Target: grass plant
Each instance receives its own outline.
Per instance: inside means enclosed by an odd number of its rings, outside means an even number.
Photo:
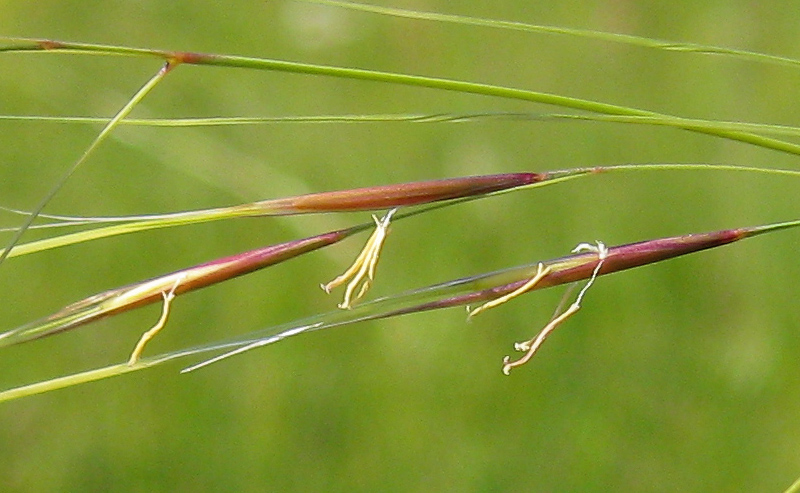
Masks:
[[[571,318],[605,275],[733,243],[745,238],[781,231],[796,238],[797,216],[777,218],[765,214],[759,225],[725,224],[704,234],[695,229],[630,238],[626,241],[584,243],[573,253],[548,260],[537,252],[526,249],[527,263],[489,263],[480,275],[467,272],[373,295],[368,291],[377,283],[392,287],[391,278],[381,278],[385,260],[378,261],[383,249],[414,224],[437,221],[438,215],[455,210],[478,210],[504,198],[542,194],[558,183],[560,190],[598,181],[608,176],[654,176],[682,173],[702,182],[709,176],[759,180],[772,178],[796,189],[799,128],[793,125],[683,116],[659,110],[464,78],[439,76],[274,58],[141,48],[120,45],[4,36],[0,41],[0,58],[90,56],[112,59],[119,56],[138,61],[156,60],[161,64],[109,118],[78,115],[0,114],[0,124],[88,126],[101,128],[75,161],[58,163],[59,173],[26,209],[10,201],[0,204],[7,217],[19,221],[3,228],[5,246],[0,252],[0,278],[14,285],[6,274],[16,262],[30,261],[65,250],[92,246],[99,240],[121,242],[165,229],[178,236],[184,228],[219,222],[304,220],[308,215],[329,226],[320,231],[191,264],[176,265],[165,274],[152,274],[77,299],[48,315],[33,313],[21,324],[2,328],[0,347],[5,353],[15,347],[35,347],[40,339],[69,332],[104,318],[107,326],[121,314],[149,304],[162,304],[161,315],[153,326],[140,328],[144,333],[132,353],[115,354],[114,361],[49,377],[36,376],[33,383],[12,383],[0,392],[0,402],[12,401],[181,361],[184,374],[294,336],[369,321],[393,321],[400,316],[467,305],[470,318],[491,308],[501,311],[526,292],[573,283],[582,287],[577,295],[568,291],[559,308],[535,337],[514,346],[524,354],[518,361],[504,360],[503,372],[528,361],[552,332]],[[780,165],[708,162],[589,163],[558,169],[538,166],[517,172],[479,173],[384,181],[368,185],[355,181],[348,185],[224,206],[131,215],[70,215],[56,209],[62,192],[104,148],[114,149],[115,136],[120,132],[226,129],[243,132],[247,129],[321,125],[502,125],[510,128],[529,125],[610,125],[633,129],[677,130],[740,149],[775,156]],[[392,90],[402,87],[482,97],[498,108],[464,111],[329,113],[266,116],[134,117],[136,111],[189,65],[206,72],[213,69],[369,83]],[[345,285],[343,301],[336,307],[210,341],[181,343],[171,350],[153,349],[146,345],[169,324],[167,317],[182,301],[182,295],[309,254],[369,231],[371,235],[349,270],[325,285],[324,279],[302,282],[310,291],[320,284],[325,292]],[[434,23],[468,29],[489,29],[531,37],[543,34],[689,57],[712,55],[730,62],[796,71],[800,60],[748,50],[599,31],[403,9],[332,0],[313,0],[308,4],[358,15],[377,15],[403,23]],[[530,213],[530,225],[560,222],[544,214]],[[361,222],[349,219],[360,212],[375,214]],[[528,111],[526,105],[548,105],[547,111]],[[593,314],[588,308],[581,318],[591,324]],[[775,193],[774,202],[784,204],[789,200]],[[425,260],[418,258],[404,260],[412,266]],[[508,102],[525,107],[508,111]],[[724,199],[733,202],[738,198],[720,193]],[[449,229],[454,242],[459,228]],[[398,262],[397,253],[385,255]],[[472,228],[486,227],[477,220]]]

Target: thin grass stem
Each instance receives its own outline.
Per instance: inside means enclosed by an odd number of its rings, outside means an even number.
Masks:
[[[59,179],[34,208],[23,224],[19,228],[4,249],[0,253],[0,265],[6,259],[36,218],[46,206],[59,192],[74,173],[103,142],[111,132],[156,85],[171,71],[173,64],[168,61],[152,78],[145,83],[105,126],[80,157]]]
[[[208,66],[231,67],[273,71],[386,83],[495,97],[543,104],[606,115],[653,118],[667,120],[672,120],[671,127],[741,142],[795,155],[800,155],[800,145],[747,132],[709,128],[693,124],[681,117],[630,107],[548,93],[468,81],[347,67],[297,62],[275,59],[228,55],[146,49],[119,46],[22,38],[0,37],[7,44],[0,47],[0,53],[29,52],[53,52],[160,57],[174,62]]]
[[[729,57],[740,60],[793,67],[800,67],[800,61],[794,58],[772,55],[750,51],[703,44],[671,41],[632,35],[585,29],[571,28],[557,26],[537,25],[513,21],[508,21],[467,16],[380,6],[340,0],[301,0],[307,3],[323,5],[395,17],[455,24],[544,34],[563,35],[667,51]]]

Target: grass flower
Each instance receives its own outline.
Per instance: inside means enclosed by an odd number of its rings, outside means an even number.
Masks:
[[[267,267],[338,242],[352,235],[370,228],[371,224],[367,223],[349,228],[260,248],[218,259],[94,295],[67,306],[48,317],[0,334],[0,347],[28,341],[72,329],[106,317],[163,300],[164,306],[160,320],[143,335],[128,361],[132,364],[138,360],[145,346],[165,325],[171,302],[176,296]],[[537,173],[511,173],[397,184],[319,193],[259,202],[246,207],[282,214],[321,212],[346,212],[394,207],[381,220],[375,219],[376,229],[355,264],[343,275],[323,286],[326,292],[352,278],[340,308],[350,308],[353,301],[363,297],[374,276],[379,253],[388,231],[389,222],[399,207],[405,207],[456,199],[480,197],[495,192],[532,184],[546,179],[550,175]],[[405,217],[423,211],[411,211]]]
[[[236,348],[190,367],[183,371],[192,371],[241,353],[278,342],[296,335],[368,320],[382,319],[431,310],[483,303],[477,308],[469,311],[468,318],[509,301],[527,292],[584,280],[588,281],[573,304],[552,320],[532,339],[516,345],[516,349],[527,353],[518,361],[504,360],[503,372],[507,374],[511,368],[525,363],[531,358],[552,331],[579,310],[586,291],[599,276],[613,273],[732,243],[753,236],[800,226],[800,220],[760,226],[721,230],[705,233],[683,235],[650,240],[610,247],[598,242],[597,246],[582,244],[567,256],[445,282],[382,298],[354,307],[342,316],[334,312],[311,317],[268,330],[266,335],[249,337],[238,342],[232,341],[216,349]],[[198,352],[206,352],[214,347],[198,348]]]

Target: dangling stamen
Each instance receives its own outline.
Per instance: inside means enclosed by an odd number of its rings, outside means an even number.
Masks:
[[[353,302],[363,297],[369,288],[374,277],[377,263],[384,242],[388,234],[388,228],[392,217],[397,209],[390,210],[381,220],[374,216],[373,217],[377,227],[354,262],[345,272],[328,283],[319,285],[326,293],[348,281],[343,301],[338,306],[343,309],[350,309]],[[354,298],[353,294],[360,284],[360,288]]]
[[[505,375],[509,375],[512,368],[525,364],[532,358],[544,341],[556,328],[580,309],[582,300],[587,290],[591,287],[598,275],[600,270],[606,259],[608,254],[608,249],[603,243],[598,241],[596,246],[584,243],[580,244],[573,251],[573,253],[588,251],[597,252],[599,260],[593,271],[589,280],[579,293],[575,302],[568,307],[563,313],[554,317],[533,339],[519,343],[515,343],[515,350],[520,351],[524,351],[526,355],[515,361],[511,362],[509,356],[504,357],[502,370]]]
[[[135,364],[139,359],[147,343],[155,337],[165,325],[169,314],[170,305],[175,296],[175,291],[183,278],[182,276],[177,278],[174,284],[170,290],[162,293],[164,301],[161,316],[154,326],[144,333],[136,345],[128,361],[128,366]]]
[[[505,303],[533,289],[542,279],[548,275],[551,270],[551,268],[539,262],[535,276],[522,286],[507,294],[485,303],[482,305],[468,312],[468,319],[471,318],[484,311],[495,307]]]

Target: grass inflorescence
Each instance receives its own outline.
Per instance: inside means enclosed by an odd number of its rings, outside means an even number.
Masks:
[[[465,80],[266,58],[164,50],[76,42],[0,37],[0,56],[40,53],[156,58],[163,64],[110,119],[87,116],[0,115],[0,120],[102,125],[102,129],[80,158],[70,165],[30,212],[20,212],[25,218],[20,226],[6,230],[13,234],[0,253],[0,265],[4,260],[103,238],[191,224],[239,218],[367,211],[385,214],[369,222],[243,252],[102,292],[72,303],[52,315],[0,334],[0,346],[19,344],[80,327],[88,323],[152,303],[164,303],[163,315],[130,357],[128,363],[54,379],[0,393],[0,400],[7,400],[156,366],[176,359],[222,351],[222,355],[194,365],[190,369],[303,333],[358,322],[441,308],[483,303],[469,313],[475,314],[534,289],[582,281],[592,282],[599,276],[726,244],[746,237],[796,226],[797,221],[652,240],[588,252],[450,281],[361,303],[375,276],[378,258],[391,224],[438,209],[501,194],[541,187],[602,173],[684,169],[694,171],[742,171],[797,177],[800,171],[747,166],[711,164],[641,164],[577,168],[548,172],[512,173],[450,178],[329,191],[201,210],[123,217],[74,217],[44,214],[48,205],[74,173],[95,153],[112,132],[123,126],[194,127],[306,123],[464,123],[482,121],[529,122],[597,122],[670,127],[800,156],[800,145],[785,139],[800,134],[796,126],[693,118],[576,97]],[[134,119],[128,115],[159,85],[184,64],[300,74],[410,86],[554,106],[572,113],[499,112],[312,115],[307,116]],[[365,249],[344,276],[322,286],[326,291],[348,282],[342,308],[226,341],[152,356],[144,355],[144,343],[162,327],[175,297],[338,243],[343,239],[365,231],[373,231]],[[797,67],[800,61],[791,58],[701,44],[681,43],[628,35],[414,11],[329,0],[310,2],[382,15],[487,28],[578,37],[669,52],[724,56],[741,61]],[[83,229],[28,242],[21,241],[29,229],[60,227]]]
[[[269,50],[254,50],[259,56],[235,55],[34,38],[2,37],[0,41],[0,57],[28,60],[36,55],[50,60],[67,55],[73,57],[119,58],[125,63],[134,60],[152,64],[136,83],[137,89],[129,92],[124,102],[112,108],[103,99],[100,113],[57,115],[10,113],[0,115],[0,124],[21,126],[30,125],[93,129],[94,137],[73,161],[61,163],[53,182],[44,180],[45,190],[37,192],[26,208],[14,203],[0,203],[0,212],[19,224],[0,224],[4,244],[0,245],[0,279],[15,288],[17,284],[12,269],[51,255],[74,251],[79,244],[101,245],[95,241],[115,238],[120,243],[151,239],[147,232],[168,230],[177,235],[195,225],[224,221],[233,228],[240,227],[249,217],[252,224],[298,223],[304,220],[295,216],[314,216],[313,228],[308,232],[268,241],[259,240],[258,247],[225,246],[224,254],[199,254],[193,261],[174,260],[167,249],[160,268],[142,267],[133,278],[128,272],[120,272],[121,280],[98,287],[93,284],[89,290],[57,304],[44,313],[26,313],[25,323],[0,327],[0,347],[7,355],[24,344],[24,349],[51,348],[69,336],[75,338],[86,335],[72,333],[87,326],[127,325],[121,314],[149,305],[161,308],[158,318],[137,328],[141,337],[123,340],[124,351],[110,353],[114,364],[74,363],[84,369],[67,371],[52,378],[39,376],[21,379],[34,382],[22,385],[16,383],[17,373],[10,377],[9,388],[0,391],[0,402],[6,402],[171,364],[183,373],[191,373],[234,357],[293,337],[370,321],[379,321],[450,308],[464,310],[463,321],[475,320],[502,329],[503,350],[508,349],[506,330],[520,325],[499,324],[492,314],[507,313],[520,305],[525,294],[551,287],[568,286],[562,300],[551,317],[522,328],[527,332],[513,347],[519,358],[497,356],[496,368],[507,374],[521,365],[532,362],[538,370],[547,366],[549,357],[563,358],[564,354],[556,351],[536,357],[545,341],[560,327],[565,327],[585,305],[581,319],[589,324],[613,312],[614,324],[633,325],[623,312],[637,309],[636,297],[620,295],[620,308],[598,315],[595,293],[616,281],[605,279],[608,275],[735,243],[747,238],[789,230],[788,235],[795,235],[800,222],[795,212],[773,212],[769,205],[756,213],[752,200],[723,190],[729,175],[740,174],[746,184],[770,176],[787,183],[800,176],[800,169],[793,165],[800,152],[800,127],[772,116],[773,123],[743,121],[726,114],[724,118],[703,117],[700,111],[661,109],[679,107],[656,103],[623,104],[624,98],[609,97],[601,92],[560,90],[558,77],[549,85],[511,83],[497,82],[502,77],[459,76],[443,70],[443,75],[426,75],[425,69],[385,68],[378,70],[347,62],[318,63],[316,54],[300,61],[274,54]],[[583,154],[579,166],[527,155],[521,164],[502,162],[501,169],[486,165],[486,171],[474,172],[452,165],[424,176],[408,176],[401,173],[388,174],[380,180],[342,173],[347,179],[344,185],[332,179],[329,187],[325,162],[318,166],[322,178],[313,183],[327,185],[289,193],[277,192],[223,203],[232,204],[213,207],[204,201],[201,205],[165,208],[175,212],[108,215],[61,214],[62,203],[55,204],[68,190],[67,184],[80,179],[79,174],[88,162],[119,151],[113,144],[128,142],[118,137],[129,131],[150,131],[164,133],[169,129],[197,133],[212,129],[243,133],[255,129],[294,128],[301,132],[310,129],[374,126],[389,127],[427,125],[426,130],[459,125],[470,128],[494,125],[509,129],[566,127],[572,129],[616,128],[621,130],[663,132],[667,129],[678,130],[674,135],[695,142],[713,142],[722,148],[713,159],[703,156],[688,162],[674,162],[671,154],[660,163],[644,159],[632,163],[604,155],[587,162]],[[639,206],[636,190],[604,188],[603,175],[641,176],[656,181],[668,172],[690,177],[700,183],[710,178],[721,182],[718,200],[726,206],[757,217],[721,223],[709,212],[710,227],[680,226],[669,224],[647,225],[647,233],[611,230],[608,226],[627,220],[631,215],[591,203],[597,210],[579,211],[582,226],[604,214],[613,215],[615,221],[601,224],[574,249],[561,236],[552,239],[565,255],[543,253],[537,245],[521,244],[517,247],[524,255],[524,261],[510,261],[502,257],[501,243],[517,241],[500,236],[504,234],[486,225],[504,222],[497,214],[506,214],[496,197],[517,198],[523,194],[561,199],[551,192],[552,185],[560,185],[558,192],[567,187],[597,187],[614,200],[630,192],[630,200],[614,202],[635,209]],[[207,116],[165,116],[146,106],[148,102],[175,81],[176,75],[191,70],[200,73],[219,71],[235,72],[235,68],[257,77],[269,73],[273,77],[302,78],[341,83],[358,83],[391,91],[418,90],[420,94],[475,96],[482,106],[467,110],[462,106],[447,107],[451,101],[443,97],[443,106],[420,109],[412,105],[397,112],[396,105],[364,111],[361,105],[342,113],[324,111],[308,114],[296,112],[267,116],[263,115]],[[279,310],[274,314],[278,319],[236,335],[216,321],[214,329],[225,335],[195,342],[183,341],[186,325],[170,327],[170,312],[192,300],[186,294],[219,285],[231,286],[227,281],[288,262],[293,266],[298,258],[319,257],[332,248],[344,248],[348,243],[362,241],[362,251],[348,250],[344,256],[354,259],[350,268],[334,267],[318,276],[290,280],[306,291],[291,294],[304,302],[306,293],[316,292],[328,307],[299,316],[285,317]],[[482,32],[497,31],[528,37],[543,35],[619,49],[643,50],[660,57],[696,57],[712,64],[710,55],[734,67],[753,66],[792,71],[800,67],[800,60],[792,57],[713,45],[562,26],[511,21],[438,12],[429,12],[335,0],[305,0],[317,7],[344,11],[355,16],[376,17],[393,22],[412,22],[434,27],[450,26]],[[710,332],[717,335],[728,327],[746,323],[759,324],[758,331],[768,332],[780,317],[753,317],[753,321],[743,320],[751,315],[733,305],[741,303],[733,289],[726,289],[726,280],[741,276],[758,285],[775,282],[752,252],[763,257],[764,250],[747,250],[751,244],[779,250],[778,236],[774,244],[748,242],[743,246],[724,250],[717,259],[724,258],[715,271],[725,273],[712,281],[724,295],[720,310],[691,316],[700,324],[716,325]],[[715,374],[713,378],[727,398],[761,399],[769,392],[751,383],[772,371],[762,346],[767,344],[750,334],[739,346],[734,340],[726,349],[728,358],[721,364],[710,355],[704,354],[702,344],[697,344],[698,360],[709,361],[705,365],[691,360],[684,376],[714,366],[742,368],[733,384]],[[625,403],[613,411],[595,411],[594,401],[577,399],[578,405],[590,409],[582,414],[567,412],[566,425],[556,426],[560,447],[583,434],[598,435],[593,453],[613,461],[634,462],[639,459],[602,443],[616,419],[624,424],[616,428],[630,432],[639,425],[649,435],[654,427],[647,417],[631,419]],[[411,277],[451,254],[449,242],[467,249],[462,229],[483,238],[487,249],[474,255],[497,254],[493,268],[461,269],[462,263],[452,262],[457,271],[444,276],[441,270],[430,270],[431,278],[402,287],[387,273],[400,256]],[[713,439],[716,427],[707,416],[685,412],[692,404],[691,389],[685,391],[690,397],[670,400],[668,390],[654,401],[636,387],[616,397],[640,404],[646,409],[663,408],[671,420],[663,427],[684,439],[689,434],[697,434],[700,440]],[[553,208],[541,207],[513,215],[513,226],[546,235],[575,219],[568,212],[553,214]],[[407,252],[389,252],[394,244],[403,242],[413,227],[430,223],[448,232],[440,237],[417,236],[413,239],[423,245],[419,249],[433,251],[428,263],[418,265],[406,257]],[[441,225],[437,211],[463,211],[491,210],[492,221],[482,217],[461,225]],[[642,355],[622,355],[633,360],[637,356],[647,364],[653,359],[652,345],[664,354],[674,350],[665,340],[646,341],[645,327],[635,347],[642,350]],[[182,341],[165,351],[149,342],[166,330]],[[571,369],[564,363],[553,380],[574,393]],[[666,367],[652,360],[654,371],[679,374],[682,360],[665,358]],[[596,359],[598,365],[619,367],[620,374],[636,367],[619,360],[620,354],[609,351],[616,359]],[[686,196],[696,191],[688,187],[658,206],[678,209]],[[666,285],[665,290],[680,290],[690,279],[662,276],[657,279]],[[520,375],[507,382],[532,394],[543,374],[530,371],[526,375],[533,375],[534,386],[522,387]],[[778,151],[767,153],[776,162],[749,162],[747,152],[759,150]],[[676,311],[675,318],[655,321],[666,325],[665,332],[677,331],[677,324],[683,324]],[[447,402],[447,418],[458,425],[460,412]],[[653,455],[637,465],[648,469],[664,457]],[[88,353],[104,353],[110,349],[92,344],[81,346]],[[274,290],[287,289],[281,282],[274,282],[261,297],[268,299]],[[560,340],[546,349],[586,347]],[[595,384],[610,393],[615,387],[615,382],[599,381]],[[494,401],[491,407],[491,418],[501,419],[502,411]],[[585,335],[579,329],[567,334],[583,344]],[[43,298],[48,296],[47,281],[35,286]],[[773,203],[787,206],[787,198],[776,193]],[[372,218],[353,219],[353,213],[370,213]],[[696,267],[713,255],[696,256]],[[662,302],[677,304],[683,293]],[[676,376],[682,390],[692,385]],[[536,406],[547,404],[525,395],[523,400],[535,401]],[[655,454],[675,454],[669,446]],[[705,216],[705,211],[697,209],[692,219]],[[731,83],[753,83],[746,76]],[[800,491],[799,480],[786,491]],[[639,482],[636,464],[628,467]],[[537,437],[536,446],[548,451],[548,444],[539,442]],[[702,284],[704,272],[697,272],[698,284]],[[420,165],[408,173],[417,173],[426,165]],[[576,196],[564,193],[566,203]],[[470,457],[486,458],[470,450]],[[471,354],[466,356],[471,364],[477,359]],[[723,91],[728,87],[722,84],[713,90]],[[574,142],[572,146],[581,149],[583,142]],[[525,415],[525,419],[538,420],[538,416]],[[795,317],[789,313],[783,317],[792,321]],[[437,244],[443,236],[448,245]],[[312,302],[299,304],[306,310]],[[660,387],[662,382],[653,382],[652,387]],[[49,372],[52,368],[45,366],[40,371]],[[616,69],[609,63],[608,73]],[[595,81],[588,79],[583,83],[590,85]],[[436,257],[438,247],[444,252]],[[94,324],[105,319],[107,324]],[[394,355],[381,355],[387,360]],[[329,362],[320,361],[327,369]],[[383,166],[376,162],[369,166]],[[519,311],[533,311],[526,307]],[[746,227],[741,224],[759,224]],[[782,286],[788,292],[791,286]]]

